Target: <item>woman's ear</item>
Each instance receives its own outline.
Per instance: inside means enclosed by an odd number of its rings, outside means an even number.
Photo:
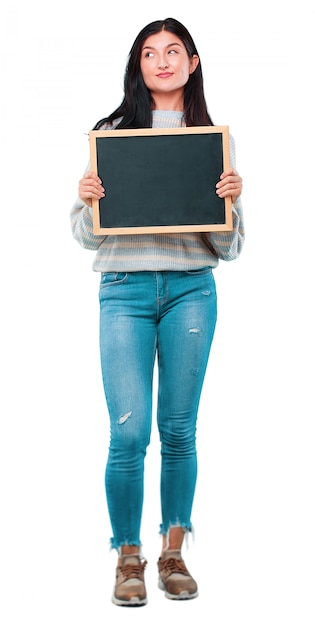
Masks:
[[[199,56],[194,54],[190,60],[190,68],[189,73],[192,74],[195,70],[197,67],[199,63]]]

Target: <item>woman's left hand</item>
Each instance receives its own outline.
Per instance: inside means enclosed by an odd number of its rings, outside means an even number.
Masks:
[[[242,178],[238,174],[236,170],[231,168],[222,173],[220,177],[220,181],[216,185],[216,192],[220,198],[224,198],[228,196],[232,196],[232,203],[235,203],[237,199],[241,194],[242,190]]]

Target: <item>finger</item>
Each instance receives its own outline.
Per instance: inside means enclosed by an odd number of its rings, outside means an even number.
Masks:
[[[229,176],[225,179],[216,185],[216,192],[219,197],[226,197],[230,195],[237,197],[241,194],[242,188],[242,179],[239,177],[233,177]]]
[[[234,189],[236,185],[237,186],[242,184],[242,179],[236,172],[235,174],[235,170],[232,170],[233,174],[231,174],[231,170],[229,170],[224,172],[221,175],[220,180],[216,185],[216,189],[221,189],[229,185]]]
[[[220,178],[216,186],[219,187],[229,182],[238,182],[242,180],[241,178],[238,174],[234,169],[224,171],[221,175]]]
[[[238,173],[235,168],[230,168],[228,169],[223,171],[220,177],[220,180],[226,179],[227,177],[234,176],[238,176]]]
[[[89,179],[89,178],[93,179],[100,184],[102,184],[102,181],[96,173],[92,171],[89,171],[84,174],[83,179]]]
[[[93,198],[98,199],[105,196],[105,191],[103,187],[99,189],[93,186],[89,185],[84,185],[86,186],[79,187],[79,196],[83,198]]]
[[[99,181],[101,180],[97,177],[91,177],[89,172],[79,181],[79,195],[81,198],[83,194],[85,198],[86,197],[95,197],[90,194],[95,194],[96,196],[103,197],[105,189]]]
[[[101,183],[96,180],[92,178],[84,178],[79,181],[79,187],[83,189],[89,187],[98,190],[104,190],[102,183]]]

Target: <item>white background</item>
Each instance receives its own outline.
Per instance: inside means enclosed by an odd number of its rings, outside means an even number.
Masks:
[[[257,626],[314,626],[314,527],[314,250],[314,51],[315,31],[310,2],[229,0],[204,5],[179,2],[107,4],[98,0],[73,3],[57,0],[52,3],[19,1],[2,10],[1,21],[1,362],[1,554],[0,613],[2,626],[21,624],[95,626],[108,623],[148,624],[153,618],[166,623]],[[110,531],[105,501],[103,478],[108,442],[108,419],[103,395],[98,354],[98,275],[90,270],[95,253],[82,250],[71,236],[69,214],[88,156],[88,132],[98,119],[110,113],[121,102],[123,77],[128,52],[138,31],[148,22],[174,16],[188,27],[200,52],[209,111],[216,124],[228,124],[235,139],[238,169],[244,180],[243,200],[247,240],[242,256],[232,264],[221,263],[215,274],[218,288],[219,319],[202,397],[198,426],[199,475],[193,518],[195,536],[184,556],[199,584],[200,598],[188,603],[169,602],[157,588],[156,561],[160,552],[159,523],[159,447],[155,425],[146,461],[146,486],[143,525],[144,554],[147,559],[148,606],[137,610],[119,609],[110,603],[117,554],[108,550]]]

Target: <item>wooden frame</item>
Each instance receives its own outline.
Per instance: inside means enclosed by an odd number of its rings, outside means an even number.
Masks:
[[[92,131],[89,133],[90,141],[90,158],[91,168],[101,178],[106,194],[101,200],[93,200],[93,232],[97,235],[146,233],[232,231],[232,202],[230,196],[224,199],[218,197],[215,186],[219,179],[221,173],[229,167],[229,126],[208,126],[206,127],[158,128]]]

